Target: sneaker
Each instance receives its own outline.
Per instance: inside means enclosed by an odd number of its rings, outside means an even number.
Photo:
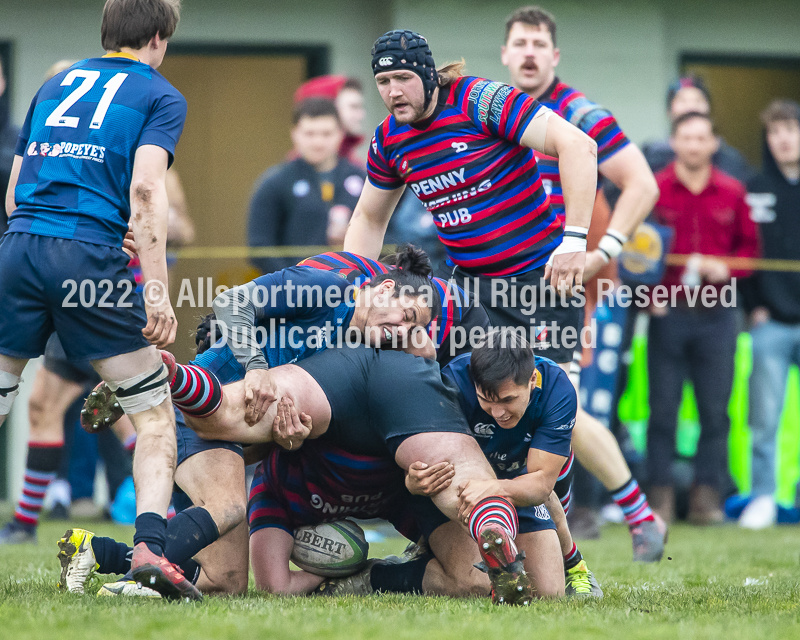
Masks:
[[[144,542],[140,542],[134,548],[131,564],[131,573],[134,580],[139,583],[158,592],[166,599],[177,599],[202,600],[202,595],[198,589],[184,577],[183,572],[162,556],[158,556],[149,550]]]
[[[61,575],[58,584],[59,589],[83,595],[86,581],[91,578],[99,567],[94,554],[91,543],[94,534],[85,529],[68,529],[58,543],[60,551],[57,555],[61,565]]]
[[[652,521],[644,521],[630,528],[633,547],[633,561],[649,563],[659,562],[663,556],[668,534],[667,526],[660,516],[654,512]]]
[[[578,564],[570,569],[565,571],[565,595],[571,597],[578,597],[585,598],[590,597],[603,598],[603,592],[592,571],[589,570],[585,560],[581,560]]]
[[[89,433],[97,433],[108,428],[121,418],[124,413],[114,393],[110,389],[105,382],[101,382],[94,388],[85,401],[80,417],[80,422],[83,429]]]
[[[102,586],[97,594],[100,597],[111,597],[124,596],[162,598],[161,594],[154,590],[144,586],[133,579],[122,579],[115,582],[107,583]]]
[[[747,506],[746,506],[741,515],[738,522],[740,527],[753,530],[761,530],[772,526],[776,523],[777,517],[777,506],[773,497],[769,495],[755,497]]]
[[[0,531],[0,545],[27,544],[37,544],[36,526],[24,524],[14,519],[5,525]]]
[[[494,604],[529,605],[533,598],[533,589],[530,581],[524,569],[523,562],[526,554],[518,552],[514,541],[506,529],[494,524],[488,524],[480,531],[479,548],[483,561],[475,567],[488,574],[492,585],[492,600]]]

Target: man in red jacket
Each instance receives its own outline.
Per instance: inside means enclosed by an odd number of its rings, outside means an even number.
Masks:
[[[722,258],[757,257],[759,248],[757,228],[750,218],[743,184],[712,166],[711,160],[719,144],[709,115],[698,113],[686,113],[673,122],[671,142],[677,159],[656,176],[661,193],[655,211],[658,221],[674,229],[672,253],[690,256],[686,266],[668,268],[662,283],[651,291],[651,317],[649,329],[648,368],[650,383],[650,418],[648,436],[648,466],[652,485],[649,494],[651,506],[669,523],[674,513],[674,496],[671,466],[674,453],[678,410],[686,376],[693,382],[699,412],[701,431],[695,462],[695,478],[690,500],[689,520],[697,524],[713,524],[723,521],[719,492],[727,469],[728,407],[732,385],[737,334],[735,284],[732,279],[747,275],[746,271],[730,269]]]

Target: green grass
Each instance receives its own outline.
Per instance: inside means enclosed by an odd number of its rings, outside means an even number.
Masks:
[[[251,590],[246,597],[208,598],[201,604],[179,604],[148,600],[100,598],[59,593],[55,586],[58,576],[55,543],[66,526],[45,521],[39,531],[39,546],[0,547],[0,638],[58,638],[78,640],[132,638],[265,640],[269,638],[329,639],[396,638],[479,638],[487,640],[558,638],[609,638],[614,639],[709,638],[729,640],[800,638],[800,529],[784,527],[765,532],[749,532],[730,527],[712,529],[672,528],[666,559],[656,566],[633,565],[628,532],[618,525],[604,528],[602,540],[581,542],[579,546],[601,582],[607,596],[601,601],[575,601],[543,602],[526,609],[494,607],[487,601],[405,596],[329,599],[269,597]],[[96,532],[130,540],[133,529],[100,523],[84,524]],[[372,556],[401,551],[405,544],[398,537],[372,546]]]

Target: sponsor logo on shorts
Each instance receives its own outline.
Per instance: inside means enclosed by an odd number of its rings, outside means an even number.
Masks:
[[[550,519],[550,515],[548,509],[543,505],[538,505],[534,507],[534,513],[535,517],[542,520],[546,520]]]

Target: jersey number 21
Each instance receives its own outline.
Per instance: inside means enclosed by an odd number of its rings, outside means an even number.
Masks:
[[[89,92],[100,77],[100,72],[95,70],[85,70],[77,69],[69,72],[62,81],[61,86],[71,86],[78,77],[83,79],[80,85],[67,96],[45,121],[45,126],[52,127],[61,127],[78,128],[80,118],[76,116],[68,116],[64,114],[82,97]],[[128,73],[116,73],[104,86],[105,90],[93,114],[89,125],[89,129],[100,129],[109,107],[115,95],[127,77]]]

